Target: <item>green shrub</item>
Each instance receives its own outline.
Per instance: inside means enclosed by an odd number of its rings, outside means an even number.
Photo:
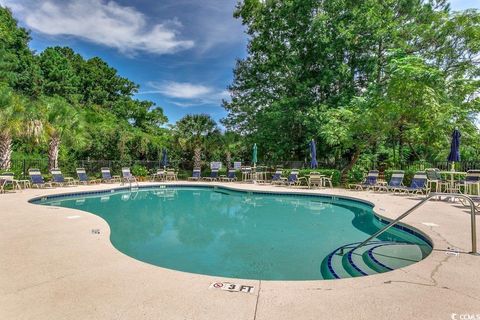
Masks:
[[[347,179],[347,183],[358,183],[363,181],[368,172],[368,171],[365,170],[364,167],[359,166],[355,166],[348,172]]]
[[[139,165],[135,164],[132,168],[131,170],[133,175],[139,177],[144,177],[148,176],[148,171],[146,167]]]

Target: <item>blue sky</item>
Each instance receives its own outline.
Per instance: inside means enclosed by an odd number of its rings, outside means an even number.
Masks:
[[[22,26],[30,30],[32,35],[31,48],[39,52],[50,46],[69,46],[86,58],[99,56],[118,70],[119,74],[132,80],[140,85],[140,91],[136,98],[150,100],[161,106],[172,124],[187,113],[207,113],[217,120],[227,115],[221,106],[221,100],[229,97],[226,89],[233,77],[232,71],[236,59],[245,57],[247,40],[240,22],[231,16],[237,0],[138,0],[134,1],[114,0],[0,0],[0,4],[10,7]],[[452,10],[463,10],[469,8],[480,8],[480,0],[451,0]]]

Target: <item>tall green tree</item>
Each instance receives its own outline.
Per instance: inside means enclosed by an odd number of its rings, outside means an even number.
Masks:
[[[6,83],[16,91],[34,97],[39,97],[41,94],[42,79],[40,69],[37,64],[35,57],[27,45],[30,40],[28,32],[23,28],[19,27],[10,10],[0,6],[0,82]]]
[[[478,108],[479,40],[479,13],[474,10],[451,14],[447,1],[397,0],[376,1],[333,0],[329,1],[311,0],[246,0],[238,4],[235,14],[244,24],[250,37],[247,58],[237,61],[234,73],[234,80],[230,87],[231,100],[223,103],[229,114],[223,121],[226,127],[244,135],[246,140],[260,142],[271,160],[298,160],[307,157],[306,143],[313,137],[318,141],[318,154],[324,160],[343,164],[346,173],[367,152],[374,153],[387,142],[407,150],[410,160],[426,157],[435,158],[434,152],[419,147],[431,141],[437,150],[445,130],[438,130],[441,121],[471,128]],[[422,87],[416,78],[427,80]],[[430,111],[430,117],[425,117],[425,109]],[[444,117],[437,117],[436,112],[443,112]],[[428,74],[435,78],[424,78]],[[412,96],[402,98],[407,93]]]
[[[24,102],[20,97],[4,86],[0,86],[0,170],[10,170],[13,141],[14,138],[22,134],[25,129],[24,127],[23,114],[25,110]]]
[[[42,72],[43,80],[43,93],[50,96],[58,95],[67,99],[71,102],[75,101],[75,95],[79,93],[80,79],[78,71],[75,65],[75,58],[78,62],[83,60],[75,54],[73,52],[70,48],[52,47],[44,50],[38,57],[38,63]]]
[[[85,143],[85,132],[84,123],[82,115],[71,106],[62,98],[48,98],[43,101],[44,104],[43,109],[44,113],[43,124],[44,131],[48,142],[48,148],[49,170],[58,167],[58,163],[60,148],[63,145],[77,148],[81,148]]]
[[[176,123],[174,128],[178,143],[189,152],[193,150],[193,164],[194,168],[201,168],[201,163],[202,151],[208,139],[214,134],[218,132],[217,126],[214,120],[207,114],[196,114],[192,115],[186,115]]]

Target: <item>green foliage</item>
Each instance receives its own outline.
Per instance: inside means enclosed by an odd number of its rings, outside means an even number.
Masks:
[[[363,156],[381,153],[388,156],[384,163],[398,164],[407,161],[445,159],[451,131],[457,125],[466,135],[462,155],[476,157],[480,148],[474,140],[480,138],[475,122],[479,109],[480,39],[480,13],[475,10],[451,13],[446,1],[375,0],[361,1],[337,0],[326,1],[306,0],[291,1],[275,0],[249,0],[238,3],[235,15],[245,26],[250,37],[247,58],[237,61],[234,73],[234,80],[229,89],[232,99],[223,103],[229,114],[223,121],[227,128],[244,135],[249,144],[255,142],[265,148],[265,158],[275,161],[304,159],[308,157],[307,143],[312,137],[316,140],[320,160],[343,165],[343,180],[358,179],[355,164]]]
[[[148,169],[143,166],[137,164],[133,166],[132,165],[131,171],[134,176],[143,177],[147,177],[149,174]]]
[[[97,56],[88,60],[66,47],[56,47],[48,48],[36,56],[28,47],[30,36],[25,29],[18,27],[17,23],[8,9],[0,7],[0,104],[9,105],[8,109],[1,107],[0,129],[5,133],[7,126],[14,139],[14,145],[19,151],[27,153],[39,151],[53,159],[59,154],[60,160],[67,161],[71,158],[124,159],[158,159],[161,149],[167,145],[171,135],[162,127],[168,120],[161,109],[151,102],[132,99],[138,89],[138,85],[118,75],[117,71]],[[6,117],[6,111],[15,114],[15,118]],[[17,135],[20,131],[29,133],[27,135]]]
[[[29,49],[30,34],[20,27],[8,9],[0,7],[0,144],[3,159],[14,150],[13,156],[34,155],[57,157],[73,172],[76,159],[118,159],[118,165],[136,160],[159,159],[163,148],[167,148],[173,165],[185,170],[178,175],[190,176],[192,166],[203,167],[203,174],[209,174],[208,162],[221,161],[229,167],[234,160],[248,163],[254,142],[259,146],[259,163],[277,163],[309,159],[308,141],[316,139],[318,157],[322,166],[331,165],[343,171],[333,171],[335,184],[360,181],[374,163],[383,168],[399,167],[402,163],[416,161],[427,163],[445,159],[449,150],[450,133],[455,126],[462,131],[462,159],[475,161],[480,156],[479,131],[475,123],[480,109],[480,13],[475,10],[452,13],[445,0],[370,0],[362,1],[340,0],[245,0],[238,3],[234,15],[245,25],[249,38],[247,58],[237,61],[233,82],[230,86],[231,100],[223,102],[228,115],[222,122],[228,130],[223,133],[209,115],[188,115],[170,127],[164,127],[168,120],[161,109],[152,102],[134,99],[138,85],[123,77],[99,57],[85,59],[68,47],[51,47],[38,54]]]

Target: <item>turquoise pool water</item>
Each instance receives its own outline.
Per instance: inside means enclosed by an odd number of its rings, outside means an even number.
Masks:
[[[363,240],[382,226],[381,222],[374,218],[371,206],[365,203],[344,199],[325,197],[246,193],[221,188],[197,187],[144,188],[137,191],[120,191],[90,195],[79,195],[33,201],[40,204],[78,209],[98,215],[107,221],[111,229],[111,242],[120,251],[136,259],[162,267],[194,273],[239,278],[273,280],[308,280],[330,278],[325,268],[326,257],[342,245]],[[428,254],[430,246],[423,240],[405,231],[392,229],[378,240],[413,243],[422,248],[422,257]]]

